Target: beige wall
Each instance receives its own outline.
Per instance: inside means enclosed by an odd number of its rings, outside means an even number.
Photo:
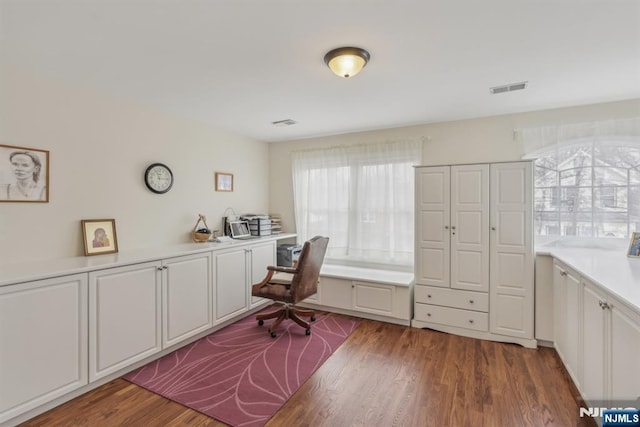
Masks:
[[[3,66],[0,82],[0,144],[31,147],[50,151],[50,203],[0,203],[0,264],[38,259],[50,259],[83,255],[80,220],[92,218],[115,218],[120,251],[188,241],[199,212],[208,217],[210,227],[218,229],[225,209],[230,206],[240,213],[268,211],[268,165],[264,160],[268,154],[267,144],[214,129],[205,125],[136,106],[122,101]],[[174,173],[175,181],[172,191],[163,195],[156,195],[147,190],[143,182],[143,172],[153,162],[167,163]],[[214,171],[223,171],[235,174],[235,191],[231,193],[214,192]]]
[[[269,183],[270,192],[269,203],[271,212],[278,212],[282,214],[283,227],[288,231],[295,231],[290,154],[294,150],[362,143],[377,142],[407,138],[424,137],[423,164],[427,165],[471,163],[519,160],[523,154],[522,147],[519,139],[514,137],[514,130],[526,128],[639,116],[640,112],[640,99],[626,101],[490,117],[368,132],[356,133],[270,144],[269,149],[270,170]]]

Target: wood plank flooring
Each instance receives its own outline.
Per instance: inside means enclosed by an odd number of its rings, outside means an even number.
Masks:
[[[548,348],[526,349],[517,345],[496,343],[362,319],[362,324],[269,421],[267,426],[544,426],[596,426],[592,419],[579,417],[578,392],[568,377],[555,351]],[[220,426],[224,424],[121,379],[117,379],[27,422],[22,426]]]

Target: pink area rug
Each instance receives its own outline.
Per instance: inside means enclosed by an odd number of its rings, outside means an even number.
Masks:
[[[277,338],[272,338],[267,331],[271,320],[267,320],[263,326],[258,326],[254,314],[239,321],[128,374],[124,378],[140,386],[233,426],[263,426],[273,415],[342,343],[359,324],[357,320],[334,314],[317,313],[310,337],[305,334],[305,330],[290,320],[284,321],[277,331]]]

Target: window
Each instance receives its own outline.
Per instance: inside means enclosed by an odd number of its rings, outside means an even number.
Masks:
[[[420,164],[422,143],[417,141],[381,143],[294,152],[292,157],[296,229],[301,242],[318,234],[330,237],[326,258],[328,262],[373,266],[401,266],[409,268],[413,265],[414,229],[414,165]]]
[[[539,151],[537,155],[535,173],[534,210],[536,234],[541,235],[550,235],[627,238],[634,231],[640,231],[640,145],[634,141],[611,137],[607,139],[601,137],[555,145],[548,149]]]

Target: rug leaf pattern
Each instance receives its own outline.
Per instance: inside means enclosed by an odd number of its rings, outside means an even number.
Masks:
[[[258,326],[254,315],[245,318],[128,374],[124,378],[140,386],[233,426],[263,426],[275,413],[342,343],[359,324],[358,320],[334,314],[318,313],[309,336],[305,335],[305,330],[291,321],[285,321],[278,328],[276,338],[272,338],[266,330],[271,321],[265,321],[264,326]]]

